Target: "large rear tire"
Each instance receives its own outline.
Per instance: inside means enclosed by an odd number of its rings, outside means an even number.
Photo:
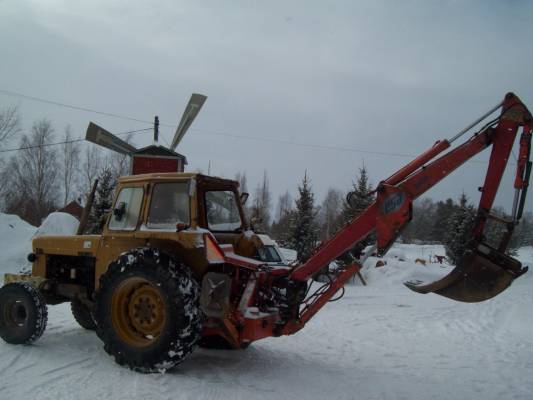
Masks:
[[[123,255],[115,262],[110,265],[107,272],[101,276],[95,316],[97,323],[96,332],[103,341],[105,351],[114,357],[117,363],[143,373],[160,372],[173,368],[180,363],[193,351],[200,336],[201,326],[201,312],[199,308],[199,286],[193,278],[188,268],[155,249],[140,249]]]
[[[81,302],[77,300],[73,300],[71,303],[71,310],[74,318],[81,327],[88,330],[96,330],[96,324],[93,313],[86,305]]]
[[[31,344],[40,338],[44,332],[47,324],[47,308],[45,300],[40,292],[27,282],[14,282],[3,286],[0,290],[0,337],[8,343],[15,344]]]

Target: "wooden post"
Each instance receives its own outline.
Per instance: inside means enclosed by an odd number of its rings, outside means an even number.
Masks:
[[[89,215],[93,204],[96,190],[98,183],[98,179],[96,179],[94,183],[90,193],[87,199],[87,202],[82,214],[79,225],[77,230],[76,235],[80,235],[83,234],[87,224]]]

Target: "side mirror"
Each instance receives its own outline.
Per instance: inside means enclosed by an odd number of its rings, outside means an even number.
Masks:
[[[115,216],[115,220],[120,222],[125,213],[126,209],[126,203],[124,202],[120,202],[117,207],[113,210],[113,215]]]
[[[246,203],[249,197],[249,193],[245,192],[243,192],[242,194],[241,192],[240,198],[241,204],[244,206]]]
[[[179,232],[189,228],[190,227],[189,224],[178,222],[176,225],[176,231]]]

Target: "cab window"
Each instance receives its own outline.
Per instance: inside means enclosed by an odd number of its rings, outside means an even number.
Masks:
[[[138,222],[140,213],[143,196],[143,187],[127,187],[122,189],[121,190],[116,201],[114,210],[109,223],[109,230],[135,230]]]
[[[155,184],[153,192],[146,226],[152,229],[176,229],[177,223],[190,224],[190,200],[188,186],[188,182],[174,182],[172,183],[161,183]]]
[[[208,225],[208,229],[215,231],[234,231],[240,228],[242,224],[239,211],[236,195],[233,191],[208,191],[205,195],[206,212]]]
[[[266,245],[257,249],[257,258],[261,261],[266,262],[279,263],[283,262],[275,246],[270,245]]]

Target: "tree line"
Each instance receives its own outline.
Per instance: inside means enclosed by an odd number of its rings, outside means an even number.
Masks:
[[[329,239],[340,229],[361,213],[374,201],[373,186],[370,181],[367,168],[363,165],[355,175],[352,185],[346,192],[330,187],[324,199],[318,204],[315,199],[310,179],[306,172],[297,189],[298,193],[296,199],[292,199],[289,190],[279,196],[275,213],[270,215],[271,204],[268,177],[265,171],[262,182],[254,190],[252,203],[246,210],[255,229],[267,232],[282,245],[298,250],[298,260],[305,261],[322,241]],[[399,240],[405,243],[426,244],[444,244],[449,258],[455,263],[463,253],[470,237],[476,214],[476,208],[463,192],[457,200],[450,198],[436,202],[429,198],[423,198],[413,203],[413,218],[401,234]],[[512,235],[507,252],[513,255],[518,247],[533,245],[533,213],[527,211]],[[489,218],[484,229],[484,236],[487,243],[497,248],[506,230],[505,225]],[[345,256],[356,256],[360,250],[376,238],[371,236]],[[503,208],[498,206],[493,208],[492,213],[503,219],[509,219]],[[246,190],[247,185],[246,174],[240,173],[236,178]]]
[[[0,109],[0,151],[5,151],[7,147],[19,149],[17,151],[0,153],[0,178],[2,182],[0,186],[0,212],[15,214],[33,225],[39,226],[45,217],[51,212],[62,208],[72,201],[84,202],[94,183],[97,178],[113,187],[118,177],[129,172],[129,160],[127,156],[107,151],[88,143],[81,142],[73,138],[71,126],[66,126],[60,131],[47,118],[34,121],[28,132],[23,130],[19,111],[17,106],[9,106]]]
[[[69,125],[58,131],[48,119],[35,120],[28,132],[22,132],[20,113],[16,106],[0,108],[0,151],[8,146],[18,145],[19,150],[0,158],[0,211],[17,215],[37,227],[49,213],[62,208],[72,201],[83,202],[97,178],[100,182],[87,232],[96,233],[101,229],[101,216],[110,209],[116,180],[129,172],[129,157],[102,149],[94,145],[74,140]],[[311,179],[305,171],[301,181],[297,186],[297,196],[293,199],[288,189],[279,196],[275,208],[272,199],[269,178],[266,170],[245,206],[245,211],[254,229],[268,233],[282,245],[298,250],[298,259],[306,260],[316,246],[328,239],[360,213],[374,200],[373,187],[364,164],[356,173],[351,186],[344,191],[331,187],[320,203],[315,197]],[[456,200],[450,198],[436,202],[428,197],[414,202],[414,218],[403,232],[400,239],[407,243],[444,243],[459,253],[465,242],[464,236],[473,222],[475,211],[473,206],[464,195]],[[533,245],[533,214],[526,213],[510,243],[511,249],[526,245]],[[487,225],[485,236],[496,245],[497,238],[502,235],[504,227],[491,221]],[[243,172],[234,177],[240,184],[241,192],[248,192],[248,176]],[[494,211],[505,218],[503,209],[496,207]],[[363,245],[373,240],[371,236]]]

